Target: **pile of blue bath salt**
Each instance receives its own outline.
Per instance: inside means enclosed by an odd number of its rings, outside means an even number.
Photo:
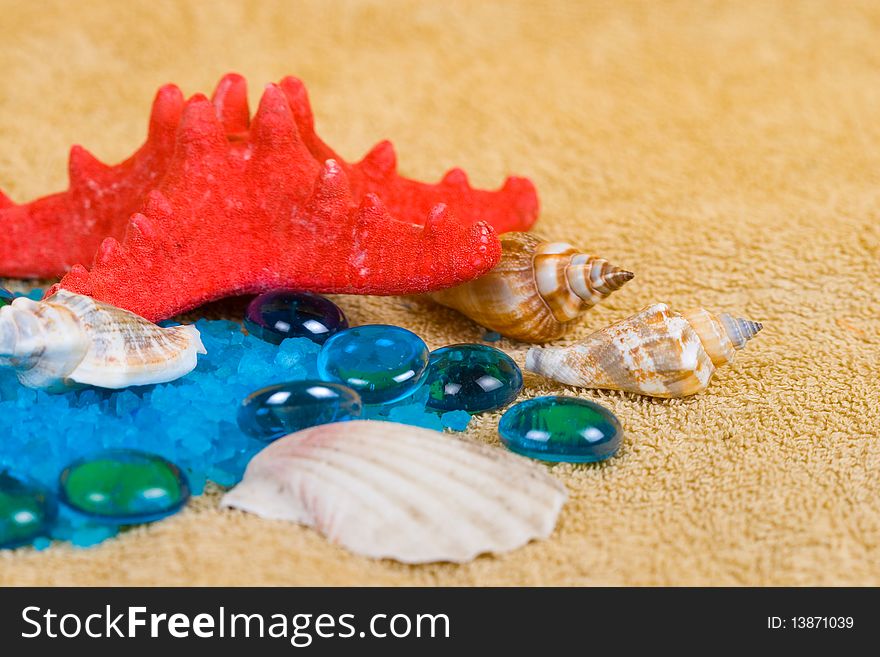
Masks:
[[[235,418],[241,401],[249,394],[268,385],[317,377],[317,356],[321,346],[305,338],[286,339],[278,346],[246,334],[238,322],[201,320],[196,323],[208,354],[199,356],[195,371],[171,383],[115,391],[87,388],[55,395],[21,386],[11,368],[0,368],[0,471],[6,468],[30,476],[56,491],[59,472],[76,459],[107,448],[133,448],[160,455],[178,465],[186,473],[193,494],[201,493],[208,479],[226,487],[238,483],[250,458],[266,445],[242,433]],[[385,406],[366,407],[365,417],[439,429],[465,430],[471,415],[461,410],[439,415],[425,406],[429,390],[425,385],[408,398]],[[115,534],[118,529],[83,518],[63,508],[51,537],[71,541],[78,545],[91,545]],[[50,541],[41,538],[36,547],[48,545]],[[27,295],[40,299],[40,290]]]

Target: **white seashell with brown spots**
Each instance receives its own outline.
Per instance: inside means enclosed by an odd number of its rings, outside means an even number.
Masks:
[[[507,337],[528,342],[546,342],[559,338],[575,325],[580,316],[633,278],[633,274],[610,264],[607,260],[583,253],[570,244],[563,242],[549,242],[529,233],[513,232],[501,235],[502,255],[500,263],[488,273],[466,284],[429,294],[434,301],[459,311],[476,322]]]
[[[635,315],[596,332],[568,347],[532,347],[527,354],[525,365],[527,370],[565,384],[580,387],[619,390],[661,398],[676,398],[695,394],[707,388],[716,368],[730,362],[739,350],[762,329],[762,324],[753,321],[735,318],[727,314],[715,315],[703,309],[698,309],[681,314],[671,311],[667,305],[661,303],[647,307]]]
[[[34,301],[23,297],[0,309],[0,366],[13,367],[20,382],[25,386],[57,392],[84,385],[114,389],[165,382],[179,378],[195,368],[198,353],[206,353],[197,329],[191,325],[163,328],[135,314],[79,294],[61,290],[43,301]]]

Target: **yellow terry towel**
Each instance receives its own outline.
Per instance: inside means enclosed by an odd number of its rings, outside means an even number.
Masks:
[[[308,84],[321,134],[347,157],[355,160],[382,137],[394,140],[404,174],[431,180],[455,164],[466,168],[475,184],[491,188],[512,172],[532,176],[542,197],[537,233],[574,242],[636,273],[635,280],[587,315],[575,339],[660,300],[679,310],[697,305],[762,321],[765,328],[703,394],[685,400],[662,401],[604,392],[576,391],[613,409],[627,430],[620,456],[598,466],[552,465],[571,493],[553,537],[500,557],[483,557],[471,564],[411,567],[353,557],[309,530],[217,508],[217,492],[201,497],[175,518],[134,529],[91,550],[59,546],[0,554],[0,584],[751,584],[880,584],[880,59],[880,8],[875,2],[793,1],[669,2],[407,2],[20,2],[0,2],[0,188],[19,201],[64,188],[66,150],[79,142],[108,162],[124,158],[141,142],[154,89],[171,80],[189,93],[209,91],[226,70],[247,75],[255,101],[264,83],[294,73]],[[452,311],[413,300],[339,297],[352,323],[394,322],[420,333],[433,349],[448,343],[479,340],[483,331]],[[476,418],[470,432],[484,442],[497,443],[498,413]],[[575,392],[528,375],[526,394]],[[526,346],[504,340],[497,344],[522,362]]]

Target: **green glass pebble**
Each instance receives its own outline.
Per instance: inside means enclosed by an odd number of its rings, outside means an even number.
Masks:
[[[0,549],[17,547],[29,544],[39,537],[48,535],[49,529],[57,514],[57,505],[54,495],[42,485],[26,477],[5,470],[0,472]]]
[[[434,350],[430,355],[430,367],[425,383],[430,389],[427,406],[442,411],[453,411],[462,410],[471,413],[481,413],[505,407],[514,400],[522,388],[523,380],[521,370],[507,354],[493,347],[477,344],[457,344]]]
[[[573,397],[559,396],[545,396],[518,403],[505,412],[499,423],[499,433],[503,444],[513,451],[532,458],[549,461],[580,463],[601,461],[612,457],[619,449],[623,435],[623,430],[615,415],[603,407],[593,402]]]
[[[134,450],[108,450],[77,461],[65,468],[60,477],[60,490],[62,502],[77,512],[111,524],[134,524],[154,521],[179,511],[189,499],[190,491],[186,478],[176,465],[156,455]]]

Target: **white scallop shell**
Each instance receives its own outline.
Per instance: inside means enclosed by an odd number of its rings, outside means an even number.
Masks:
[[[407,563],[423,563],[440,561],[467,562],[483,553],[512,551],[533,539],[549,537],[567,495],[564,486],[549,475],[542,466],[501,449],[467,441],[422,428],[387,422],[361,420],[311,427],[277,440],[251,459],[241,483],[225,495],[221,503],[268,518],[288,520],[312,527],[330,539],[355,553],[374,558],[388,558]]]
[[[90,385],[113,389],[136,385],[144,385],[172,381],[195,369],[198,353],[206,353],[197,329],[192,326],[162,328],[135,314],[85,296],[60,290],[44,301],[34,301],[23,297],[0,309],[0,365],[14,368],[21,383],[29,387],[58,391],[79,385]]]

